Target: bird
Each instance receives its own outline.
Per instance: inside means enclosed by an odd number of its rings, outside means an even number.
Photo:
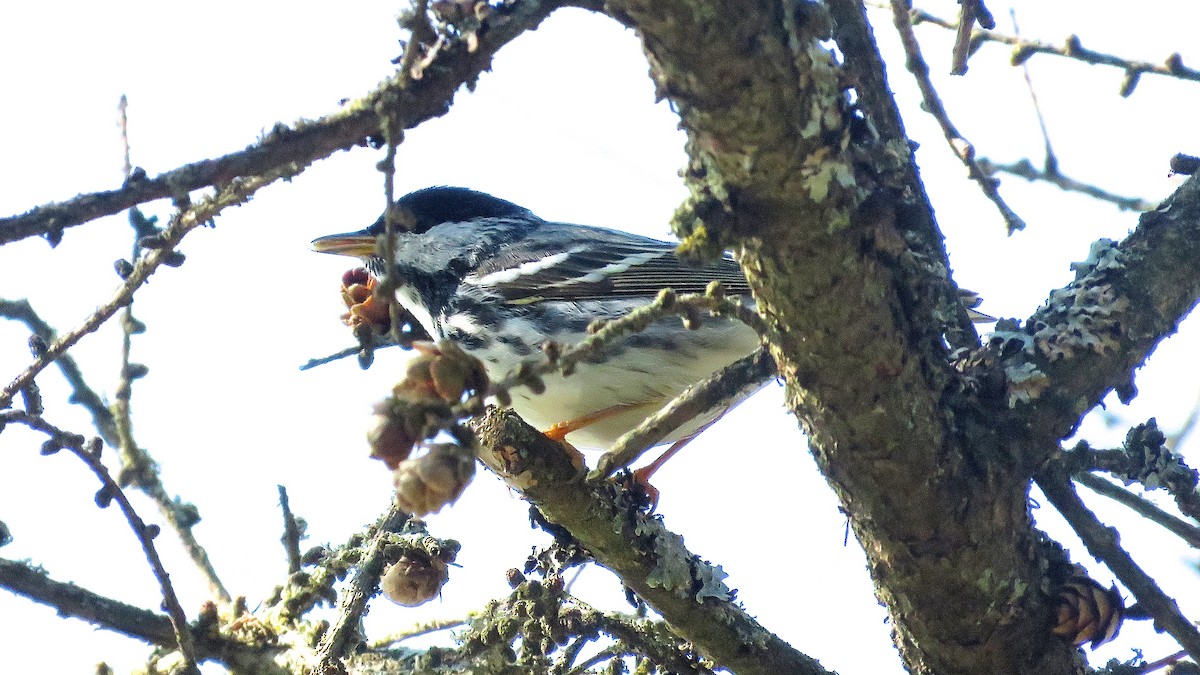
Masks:
[[[735,260],[726,257],[695,267],[676,257],[676,244],[607,228],[548,221],[511,202],[468,188],[437,186],[411,192],[395,202],[408,219],[409,228],[394,227],[394,248],[397,301],[433,339],[447,339],[482,361],[490,379],[498,380],[527,360],[541,360],[543,346],[550,340],[568,346],[585,339],[594,320],[613,320],[653,301],[665,287],[680,292],[704,292],[711,281],[720,281],[727,296],[750,296],[749,286]],[[753,329],[732,318],[706,317],[691,331],[677,317],[664,319],[608,347],[602,355],[580,362],[571,376],[549,375],[541,395],[520,387],[510,392],[513,408],[525,421],[547,431],[548,436],[587,449],[605,449],[690,386],[759,349],[761,339]],[[383,215],[374,224],[360,231],[320,237],[312,241],[314,251],[358,257],[372,276],[381,278],[387,267],[376,246],[386,227]],[[672,443],[672,452],[770,381],[769,376],[746,385],[732,397],[671,432],[659,444]],[[662,462],[658,460],[637,475],[644,483]]]

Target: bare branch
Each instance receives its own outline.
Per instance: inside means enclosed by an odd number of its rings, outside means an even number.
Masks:
[[[215,596],[227,602],[231,599],[213,569],[206,552],[195,538],[191,528],[198,519],[195,507],[170,497],[160,482],[156,469],[139,474],[144,480],[138,480],[138,487],[151,496],[180,537],[184,547],[207,580]],[[65,353],[55,360],[72,390],[71,401],[85,407],[92,415],[93,423],[102,438],[110,447],[125,447],[127,417],[120,426],[100,396],[85,380],[81,371],[71,356]],[[22,321],[43,345],[54,340],[55,332],[33,309],[26,300],[13,301],[0,299],[0,315]],[[153,461],[146,457],[140,465],[153,467]],[[125,325],[133,325],[132,317],[125,317]]]
[[[723,667],[740,674],[775,673],[827,673],[814,659],[802,654],[765,629],[742,609],[721,580],[725,574],[686,549],[679,536],[666,530],[660,520],[638,511],[631,499],[610,481],[588,490],[578,484],[578,470],[559,444],[545,437],[509,411],[494,410],[472,424],[481,439],[480,459],[541,511],[548,519],[565,528],[595,555],[598,562],[618,574],[624,583],[657,610],[675,629]]]
[[[165,606],[175,634],[176,644],[184,659],[184,666],[187,672],[196,673],[196,651],[183,609],[180,605],[168,575],[159,557],[153,540],[158,534],[158,526],[148,526],[137,513],[124,492],[100,460],[100,452],[103,446],[101,439],[97,438],[85,445],[85,440],[82,436],[66,432],[48,423],[40,417],[33,416],[21,411],[0,411],[0,422],[19,423],[48,435],[50,439],[43,447],[43,453],[55,452],[64,447],[80,458],[100,481],[102,486],[96,495],[96,504],[103,508],[113,501],[117,503],[138,540],[155,576],[159,583]]]
[[[163,247],[151,250],[137,262],[114,296],[84,320],[80,326],[55,340],[29,367],[0,392],[0,409],[7,407],[15,394],[26,386],[38,374],[86,335],[94,331],[132,301],[133,295],[159,267],[172,259],[174,248],[187,233],[208,222],[226,207],[241,204],[248,200],[256,190],[280,178],[297,175],[302,167],[295,165],[285,165],[263,175],[235,181],[223,187],[213,196],[202,200],[175,217],[170,226],[161,234]]]
[[[720,284],[712,283],[704,294],[689,293],[677,294],[672,289],[665,289],[650,303],[634,310],[619,319],[605,322],[598,321],[589,326],[589,336],[577,344],[565,347],[555,344],[545,350],[545,357],[537,362],[527,362],[491,385],[488,392],[503,401],[507,396],[507,390],[515,386],[527,386],[546,374],[558,371],[569,377],[576,365],[584,360],[601,354],[611,344],[629,335],[643,331],[654,322],[671,315],[680,315],[686,323],[699,323],[701,311],[706,311],[717,317],[729,317],[744,323],[768,340],[775,336],[775,330],[750,307],[743,304],[739,297],[725,298]],[[468,406],[457,406],[457,410],[464,416],[475,412]]]
[[[279,122],[260,142],[241,151],[189,164],[151,178],[136,170],[120,189],[81,195],[66,201],[40,206],[20,215],[0,219],[0,245],[32,236],[45,235],[54,243],[65,229],[154,200],[184,198],[192,191],[274,171],[275,167],[293,164],[302,166],[362,143],[379,129],[379,114],[386,112],[398,128],[411,128],[429,119],[445,114],[456,92],[464,84],[470,84],[491,65],[491,59],[500,48],[525,31],[534,28],[554,10],[562,6],[581,6],[594,9],[595,2],[576,2],[549,0],[521,0],[507,4],[488,19],[488,30],[477,38],[472,51],[464,41],[446,45],[438,51],[435,65],[424,68],[422,79],[413,83],[402,70],[365,97],[348,103],[341,111],[312,122],[300,122],[290,127]]]
[[[1079,498],[1067,475],[1059,469],[1050,469],[1037,477],[1037,483],[1047,498],[1063,516],[1083,541],[1091,555],[1106,565],[1133,594],[1141,607],[1154,617],[1156,624],[1177,640],[1193,659],[1200,660],[1200,632],[1179,610],[1175,601],[1163,593],[1154,580],[1139,567],[1119,544],[1116,530],[1103,525]]]
[[[1122,96],[1129,96],[1133,91],[1141,74],[1155,74],[1186,81],[1200,82],[1200,70],[1185,66],[1179,53],[1172,53],[1160,64],[1125,58],[1084,48],[1079,37],[1070,35],[1061,47],[1040,41],[1028,40],[990,30],[974,30],[971,35],[971,43],[991,42],[1013,46],[1011,62],[1014,66],[1021,64],[1037,53],[1049,54],[1090,64],[1115,67],[1124,71],[1125,75],[1120,92]],[[958,31],[958,24],[938,17],[920,9],[912,9],[911,14],[912,26],[927,23],[951,30]]]
[[[73,357],[65,353],[54,360],[72,391],[70,401],[82,406],[91,414],[95,428],[103,440],[114,448],[118,445],[117,432],[112,414],[99,394],[87,383]],[[20,321],[30,329],[33,336],[41,341],[42,348],[35,351],[44,352],[46,346],[57,338],[55,330],[39,316],[26,299],[10,300],[0,298],[0,316]]]
[[[300,571],[301,563],[301,555],[299,545],[305,529],[291,510],[287,490],[282,484],[278,488],[280,506],[284,521],[284,532],[281,538],[286,554],[288,574],[292,574]]]
[[[910,0],[892,0],[893,21],[899,33],[907,56],[906,65],[915,78],[922,94],[924,109],[935,118],[953,152],[967,168],[969,177],[979,185],[984,194],[997,208],[1004,220],[1009,233],[1025,228],[1025,223],[1003,200],[998,191],[998,181],[986,173],[976,160],[974,146],[958,131],[951,121],[929,76],[929,68],[922,55],[920,46],[913,32],[910,16],[912,9]]]
[[[1061,454],[1061,465],[1071,474],[1080,474],[1098,470],[1107,472],[1126,483],[1139,483],[1145,490],[1164,489],[1173,497],[1180,512],[1196,521],[1200,521],[1200,497],[1196,489],[1200,481],[1200,472],[1188,466],[1181,456],[1168,447],[1166,436],[1159,430],[1155,418],[1132,427],[1120,449],[1094,449],[1082,441],[1069,451]]]
[[[60,616],[79,618],[102,628],[166,648],[175,648],[177,644],[170,617],[130,605],[95,593],[77,585],[53,580],[44,571],[24,563],[0,558],[0,586],[38,603],[54,608]],[[192,636],[198,659],[219,661],[230,665],[246,667],[246,672],[267,673],[281,672],[271,659],[271,649],[259,650],[230,639],[193,631]]]
[[[968,58],[974,50],[971,39],[972,30],[977,22],[984,28],[991,29],[995,27],[994,18],[981,0],[959,0],[960,8],[958,26],[952,54],[951,75],[965,75],[968,69]]]
[[[1075,481],[1099,494],[1110,498],[1124,505],[1149,520],[1158,524],[1182,539],[1192,547],[1200,549],[1200,528],[1185,521],[1159,508],[1149,501],[1104,479],[1089,473],[1082,473],[1071,476]]]
[[[390,634],[374,640],[369,643],[369,649],[384,649],[405,640],[462,626],[467,623],[467,619],[457,618],[455,619],[436,619],[416,625],[406,630]]]
[[[1098,200],[1116,205],[1119,209],[1143,212],[1153,210],[1158,204],[1142,198],[1119,195],[1105,190],[1099,187],[1070,178],[1059,171],[1056,166],[1053,171],[1039,170],[1027,159],[1022,159],[1016,162],[1008,163],[996,162],[986,157],[982,157],[977,160],[980,169],[989,177],[999,172],[1005,173],[1019,177],[1031,182],[1039,181],[1048,183],[1068,192],[1076,192]]]
[[[1009,382],[1011,406],[1035,436],[1051,440],[1070,436],[1083,412],[1094,407],[1114,388],[1123,401],[1133,397],[1132,373],[1156,345],[1176,330],[1179,322],[1200,301],[1200,272],[1194,262],[1200,255],[1200,179],[1192,176],[1155,210],[1141,215],[1137,229],[1118,244],[1105,238],[1094,243],[1088,259],[1073,265],[1077,277],[1068,286],[1053,291],[1045,304],[1022,326],[998,324],[987,346]]]
[[[365,612],[367,602],[377,590],[384,563],[384,548],[390,534],[400,532],[409,516],[401,510],[397,502],[393,502],[388,511],[383,515],[375,526],[371,543],[366,551],[348,588],[343,592],[338,619],[322,638],[317,650],[318,663],[314,670],[317,675],[325,675],[339,672],[339,661],[346,656],[350,639],[357,629],[360,620]]]
[[[843,55],[845,68],[858,94],[860,108],[879,133],[877,152],[902,159],[891,166],[879,161],[882,182],[904,195],[911,204],[904,216],[895,218],[895,225],[903,231],[910,245],[921,254],[939,262],[944,270],[950,267],[928,194],[917,172],[915,158],[881,58],[863,4],[858,0],[829,0],[829,9],[835,23],[834,37]],[[922,313],[934,317],[944,324],[939,331],[952,348],[975,348],[979,343],[978,334],[951,278],[946,274],[943,279],[914,277],[913,285],[930,285],[929,292],[913,294],[919,297],[932,296],[929,310]]]
[[[694,384],[660,410],[620,437],[607,452],[598,459],[596,467],[588,476],[589,481],[601,480],[630,465],[648,449],[658,443],[678,427],[725,402],[737,399],[739,393],[756,390],[775,374],[775,362],[765,350],[760,349],[700,382]]]

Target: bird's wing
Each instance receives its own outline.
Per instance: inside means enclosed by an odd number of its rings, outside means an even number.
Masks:
[[[546,223],[531,236],[506,244],[465,279],[464,283],[488,288],[509,303],[522,304],[553,300],[585,300],[618,297],[653,297],[665,287],[681,292],[703,292],[710,281],[722,281],[728,294],[749,294],[747,283],[740,269],[732,259],[723,259],[702,267],[689,266],[676,257],[673,244],[617,231],[566,224]]]

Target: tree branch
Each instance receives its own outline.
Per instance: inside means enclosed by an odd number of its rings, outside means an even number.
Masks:
[[[115,501],[136,536],[154,575],[160,586],[164,606],[168,613],[175,637],[175,646],[183,656],[185,673],[197,673],[195,648],[185,615],[153,542],[159,531],[158,525],[148,526],[137,513],[127,496],[100,460],[100,452],[103,446],[102,441],[98,438],[87,444],[82,436],[66,432],[48,423],[41,418],[22,411],[0,411],[0,427],[5,423],[19,423],[46,434],[50,439],[43,446],[43,454],[51,454],[64,448],[69,450],[84,462],[102,484],[94,499],[99,507],[104,508]]]
[[[112,413],[108,408],[103,399],[87,382],[74,359],[66,352],[54,360],[72,391],[70,402],[83,406],[92,416],[93,424],[101,438],[112,447],[116,447],[118,443],[116,428]],[[0,298],[0,316],[19,321],[25,324],[40,342],[41,347],[38,352],[44,351],[45,347],[56,339],[55,329],[43,320],[26,299],[8,300]]]
[[[820,469],[834,488],[866,553],[880,600],[888,606],[902,658],[912,672],[1074,672],[1072,649],[1044,630],[1052,607],[1034,592],[1045,576],[1045,561],[1030,558],[1040,537],[1032,528],[1027,506],[1028,475],[975,459],[998,440],[968,431],[970,400],[948,363],[945,330],[953,311],[929,298],[945,298],[948,274],[940,235],[924,236],[919,204],[899,182],[887,182],[911,156],[905,139],[876,139],[850,104],[844,89],[853,81],[825,46],[835,29],[823,2],[624,0],[609,6],[641,35],[659,91],[673,101],[688,132],[689,163],[684,175],[693,196],[676,213],[675,230],[685,237],[683,252],[697,254],[732,245],[752,288],[757,309],[777,329],[769,347],[785,382],[788,408],[801,420]],[[876,52],[853,9],[837,3],[838,37]],[[872,57],[859,55],[853,73],[866,73],[872,86],[882,81]],[[870,93],[873,114],[886,90]]]
[[[172,259],[174,249],[186,234],[211,220],[226,207],[241,204],[248,200],[256,190],[280,178],[295,176],[302,168],[291,164],[272,169],[266,174],[235,181],[221,188],[216,194],[193,205],[174,218],[171,224],[161,235],[162,247],[151,250],[136,263],[112,299],[98,308],[75,329],[59,337],[38,356],[31,365],[0,392],[0,409],[8,407],[14,395],[26,387],[42,371],[86,335],[94,331],[132,301],[133,295],[159,267]]]
[[[1038,169],[1027,159],[1022,159],[1016,162],[1008,163],[996,162],[986,157],[982,157],[977,160],[980,168],[988,176],[1001,172],[1021,178],[1031,182],[1037,181],[1049,183],[1067,192],[1075,192],[1097,200],[1113,204],[1122,210],[1130,210],[1142,212],[1154,209],[1157,204],[1142,198],[1119,195],[1090,184],[1066,176],[1056,168],[1052,171]]]
[[[1088,260],[1073,265],[1077,277],[1069,286],[1053,291],[1045,304],[1021,327],[1001,322],[987,345],[1009,382],[1009,401],[1021,419],[1014,422],[1030,430],[1034,438],[1053,441],[1069,436],[1085,412],[1095,406],[1113,389],[1126,401],[1134,397],[1133,371],[1200,300],[1200,270],[1194,263],[1200,256],[1200,179],[1190,178],[1154,211],[1142,214],[1137,229],[1119,244],[1105,238],[1093,244]]]
[[[659,519],[639,511],[630,498],[609,482],[591,490],[578,483],[578,470],[558,443],[549,440],[510,411],[494,410],[472,424],[481,439],[480,459],[555,523],[569,530],[595,557],[597,561],[620,576],[623,582],[659,612],[674,629],[722,666],[740,674],[827,673],[814,659],[798,652],[756,622],[733,599],[732,592],[721,581],[725,573],[685,549],[679,536],[666,530]]]
[[[311,122],[300,122],[290,127],[279,123],[256,144],[241,151],[189,164],[151,178],[136,170],[121,188],[79,196],[63,202],[39,206],[23,214],[0,219],[0,245],[32,236],[47,235],[53,243],[68,228],[157,199],[186,197],[189,191],[225,184],[235,179],[260,175],[289,164],[305,165],[359,144],[379,130],[379,114],[385,111],[399,127],[407,129],[446,113],[456,92],[464,84],[471,84],[489,66],[496,51],[525,31],[533,29],[559,6],[590,6],[596,3],[562,2],[554,0],[519,0],[505,5],[488,19],[488,30],[478,37],[473,50],[462,40],[448,43],[423,70],[421,80],[411,82],[407,72],[399,72],[370,94],[347,104],[343,110]]]
[[[844,66],[858,94],[860,107],[878,131],[879,137],[873,165],[881,183],[897,194],[908,196],[906,202],[896,209],[895,225],[906,237],[908,245],[922,256],[937,263],[926,268],[946,270],[941,279],[923,274],[911,274],[907,282],[914,286],[913,297],[920,298],[932,296],[931,307],[917,309],[915,313],[934,316],[944,325],[945,338],[952,348],[973,348],[979,344],[979,337],[966,309],[960,301],[958,290],[948,272],[950,265],[931,202],[918,173],[915,157],[889,83],[884,62],[876,46],[872,29],[860,0],[830,0],[828,4],[834,21],[834,37],[845,59]]]
[[[104,629],[109,630],[165,648],[176,648],[176,640],[170,617],[123,603],[95,593],[72,583],[65,583],[53,580],[43,571],[24,563],[0,558],[0,585],[14,593],[55,609],[60,616],[78,618]],[[253,673],[285,673],[271,659],[272,649],[255,649],[230,639],[192,630],[197,659],[218,661]]]
[[[998,189],[999,181],[984,171],[977,160],[974,146],[959,132],[951,121],[930,78],[930,70],[923,58],[919,44],[912,29],[910,14],[912,8],[910,0],[892,0],[893,19],[906,53],[908,70],[914,75],[923,98],[923,106],[937,121],[951,149],[968,170],[969,177],[979,185],[984,194],[995,206],[1006,223],[1009,234],[1025,228],[1025,223],[1007,204],[1000,195]],[[965,55],[962,67],[965,73]],[[964,0],[964,7],[970,0]]]
[[[1067,475],[1059,469],[1052,468],[1038,476],[1037,483],[1047,497],[1080,537],[1093,557],[1104,563],[1133,594],[1141,607],[1154,617],[1156,624],[1175,638],[1194,660],[1200,660],[1200,633],[1190,621],[1182,615],[1175,601],[1164,594],[1151,577],[1145,573],[1119,545],[1117,530],[1103,525],[1079,498]]]
[[[350,639],[365,612],[367,602],[378,589],[379,580],[384,568],[384,548],[391,534],[400,532],[409,516],[401,510],[397,502],[393,501],[387,512],[383,514],[374,528],[374,533],[370,544],[362,559],[357,566],[357,570],[348,587],[343,593],[337,621],[322,638],[317,650],[317,664],[314,669],[314,674],[323,675],[342,672],[341,659],[347,655]]]
[[[1200,82],[1200,70],[1186,67],[1179,53],[1172,53],[1161,64],[1129,59],[1084,48],[1079,37],[1071,34],[1060,48],[1045,42],[1024,39],[990,30],[976,30],[971,33],[971,44],[976,47],[983,42],[991,42],[1013,46],[1011,62],[1014,66],[1020,65],[1036,54],[1048,54],[1071,59],[1090,64],[1115,67],[1123,70],[1125,75],[1120,92],[1121,96],[1129,96],[1133,91],[1141,74],[1147,73],[1165,76],[1187,81]],[[912,9],[911,20],[913,26],[925,23],[956,31],[960,28],[957,23],[940,18],[922,9]]]
[[[1149,501],[1104,479],[1089,473],[1079,473],[1071,476],[1075,481],[1097,493],[1124,505],[1143,517],[1161,526],[1194,548],[1200,549],[1200,528],[1185,521],[1159,508]]]

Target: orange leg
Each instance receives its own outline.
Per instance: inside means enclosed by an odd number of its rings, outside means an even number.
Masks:
[[[565,442],[565,437],[572,432],[582,429],[629,410],[643,406],[650,405],[650,403],[638,403],[636,404],[619,404],[567,421],[554,424],[543,432],[547,437],[560,442]]]
[[[660,493],[649,481],[650,477],[672,457],[716,422],[724,415],[724,412],[689,435],[675,442],[657,458],[645,466],[632,472],[634,480],[644,491],[650,504],[650,511],[653,512],[657,505]]]
[[[609,418],[628,410],[650,404],[622,404],[608,407],[572,420],[557,423],[542,432],[547,438],[559,442],[565,449],[573,464],[580,470],[581,474],[586,473],[587,467],[582,453],[565,439],[568,434]]]

